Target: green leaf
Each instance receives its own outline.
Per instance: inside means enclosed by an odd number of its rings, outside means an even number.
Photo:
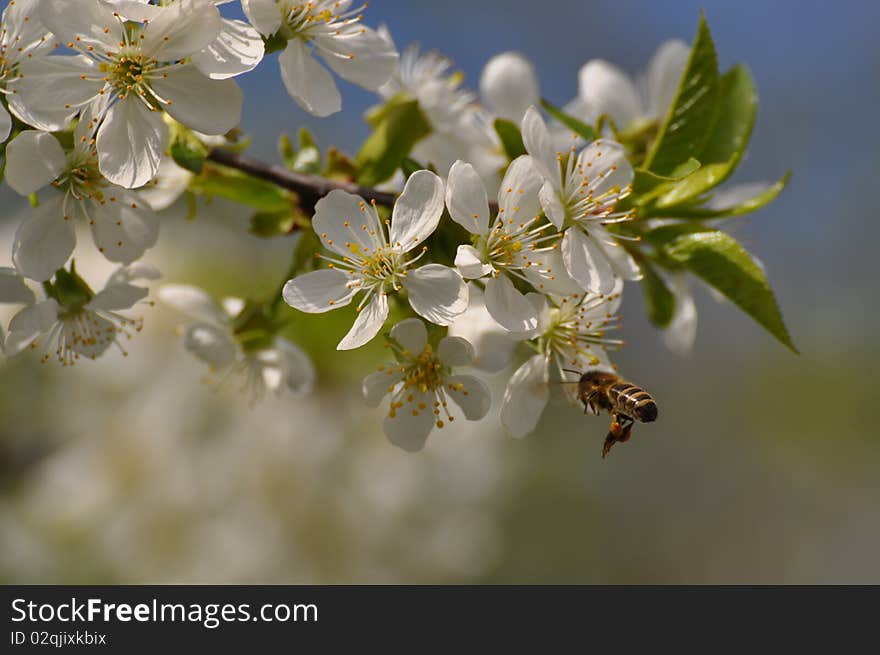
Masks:
[[[374,186],[389,179],[400,166],[404,158],[408,156],[417,142],[431,133],[431,126],[419,107],[418,102],[414,100],[399,102],[388,108],[377,122],[371,135],[363,145],[356,158],[358,169],[358,183],[368,186]]]
[[[559,108],[542,98],[541,105],[550,115],[565,126],[573,131],[587,141],[594,141],[598,136],[595,129],[590,125],[574,117],[569,115]]]
[[[513,122],[506,119],[498,118],[494,122],[494,128],[501,142],[506,155],[511,161],[522,155],[526,154],[525,148],[519,127]]]
[[[173,141],[170,148],[170,152],[174,160],[179,166],[196,174],[202,173],[206,156],[208,152],[207,148],[197,139],[189,139],[181,138]]]
[[[640,265],[643,274],[642,287],[644,295],[646,310],[649,320],[658,327],[665,327],[669,325],[674,315],[676,302],[675,296],[669,289],[664,281],[649,263],[643,261]]]
[[[700,156],[715,121],[719,85],[716,52],[705,17],[701,16],[697,33],[686,68],[679,85],[678,91],[660,128],[658,135],[646,157],[643,167],[661,175],[669,175],[677,166],[693,157],[705,163]]]
[[[668,226],[649,233],[649,239],[655,243],[663,242],[661,249],[662,254],[693,273],[719,291],[790,349],[798,352],[792,342],[773,293],[763,271],[743,247],[732,237],[720,231],[693,226]]]
[[[791,176],[790,171],[781,179],[762,192],[746,200],[735,205],[716,209],[694,206],[686,206],[665,210],[661,213],[684,219],[693,219],[697,220],[723,218],[744,215],[758,210],[775,200],[786,186]]]
[[[288,39],[278,33],[277,33],[265,38],[264,37],[265,54],[268,55],[275,52],[284,50],[288,44]]]
[[[251,216],[250,223],[249,232],[254,235],[263,238],[272,238],[289,234],[295,223],[295,219],[291,210],[282,211],[258,212]]]
[[[417,161],[411,158],[407,157],[402,161],[401,166],[401,170],[404,175],[404,177],[408,179],[412,174],[420,170],[426,169],[426,167]]]
[[[718,115],[708,140],[699,155],[703,167],[693,175],[675,186],[658,200],[657,205],[663,207],[677,205],[706,192],[723,182],[734,172],[746,149],[754,126],[757,112],[757,94],[751,76],[745,67],[737,65],[721,77],[719,87]]]
[[[282,133],[279,138],[278,148],[284,162],[288,169],[292,169],[294,165],[297,152],[290,139],[289,135],[285,133]]]
[[[642,204],[654,198],[659,193],[663,193],[666,188],[661,189],[656,193],[647,194],[657,188],[669,182],[674,182],[682,180],[700,168],[701,163],[694,158],[690,158],[680,165],[669,175],[659,175],[643,168],[637,168],[634,172],[633,188],[634,204]]]
[[[280,212],[290,208],[291,204],[287,193],[273,184],[234,170],[213,166],[205,166],[204,170],[202,175],[194,178],[190,185],[190,189],[195,192],[199,192],[207,196],[219,196],[251,207],[255,209],[267,212]]]

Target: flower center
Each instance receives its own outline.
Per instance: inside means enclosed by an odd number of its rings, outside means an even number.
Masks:
[[[63,174],[56,180],[52,184],[63,192],[68,193],[77,199],[89,199],[100,200],[103,196],[102,190],[105,183],[104,179],[99,170],[96,154],[86,155],[75,150],[71,154],[67,168]]]
[[[123,51],[115,56],[111,62],[101,64],[99,69],[107,75],[103,78],[111,87],[119,99],[124,99],[131,91],[145,98],[149,89],[149,79],[159,66],[157,61],[136,51]]]
[[[444,366],[435,356],[432,348],[429,343],[420,355],[414,359],[404,376],[404,388],[409,389],[416,389],[423,393],[432,392],[443,385]]]

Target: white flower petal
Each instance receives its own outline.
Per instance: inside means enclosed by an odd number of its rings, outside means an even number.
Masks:
[[[41,334],[47,331],[55,324],[58,319],[59,306],[53,298],[25,307],[12,318],[8,327],[8,332],[5,343],[5,352],[10,357],[20,352],[29,345]]]
[[[397,66],[398,54],[393,43],[374,30],[359,23],[353,23],[331,34],[321,34],[315,37],[315,41],[329,67],[341,77],[368,90],[375,91],[388,81]]]
[[[435,174],[426,170],[419,170],[409,177],[400,196],[395,203],[392,214],[389,238],[391,244],[401,248],[403,252],[407,252],[423,241],[434,232],[443,213],[444,207],[444,192],[442,180]]]
[[[495,115],[519,123],[530,106],[539,104],[540,98],[539,82],[535,68],[531,61],[521,53],[509,51],[495,56],[484,67],[480,80],[480,92],[486,106]]]
[[[643,273],[631,255],[608,232],[605,228],[598,226],[590,226],[590,234],[593,240],[599,244],[616,275],[627,281],[637,281],[642,279]]]
[[[282,19],[280,9],[275,0],[241,0],[243,10],[250,23],[264,36],[270,36],[276,32],[281,26]]]
[[[384,398],[399,380],[399,375],[395,373],[396,369],[392,365],[388,365],[387,370],[377,371],[370,374],[365,377],[362,383],[362,392],[367,405],[374,408],[379,406]]]
[[[566,231],[562,244],[562,251],[564,263],[569,274],[584,290],[602,294],[608,293],[614,288],[615,274],[603,248],[593,239],[578,228],[571,228]]]
[[[224,19],[220,33],[213,43],[192,57],[192,61],[197,68],[212,79],[224,79],[253,70],[261,61],[264,55],[264,44],[258,31],[243,21]]]
[[[184,336],[184,347],[198,358],[209,365],[213,369],[218,371],[226,368],[234,361],[237,351],[237,345],[225,329],[214,324],[204,323],[198,323],[189,327]]]
[[[220,14],[212,0],[178,0],[175,3],[163,6],[161,12],[151,19],[142,32],[140,44],[142,51],[160,61],[173,61],[189,57],[210,45],[220,33],[222,23]]]
[[[559,197],[557,190],[548,182],[542,186],[539,192],[539,197],[541,205],[548,219],[558,230],[562,229],[565,219],[566,213],[565,208]]]
[[[236,82],[230,79],[217,80],[208,78],[194,66],[185,66],[171,70],[166,78],[155,80],[151,85],[159,95],[172,102],[166,109],[170,115],[184,125],[208,135],[217,135],[224,134],[237,126],[240,120],[243,97],[242,91]]]
[[[588,179],[593,196],[597,203],[602,203],[603,195],[610,192],[618,193],[632,183],[634,173],[632,167],[627,158],[624,147],[620,144],[609,140],[601,139],[593,142],[579,153],[577,162],[580,169],[588,172]]]
[[[138,190],[139,195],[156,211],[161,211],[168,208],[175,203],[180,196],[184,193],[193,177],[193,173],[179,166],[169,157],[163,157],[160,162],[157,174],[148,185]]]
[[[34,209],[32,215],[24,220],[16,232],[12,256],[15,267],[26,277],[39,281],[48,280],[60,268],[64,265],[72,253],[76,243],[76,238],[73,220],[65,219],[61,203],[63,197],[57,196]]]
[[[453,400],[461,409],[468,420],[479,420],[485,417],[491,406],[491,394],[487,385],[481,379],[468,375],[446,377],[447,386],[446,390],[447,396]]]
[[[514,351],[518,343],[518,338],[498,325],[485,308],[482,291],[475,285],[469,285],[469,307],[449,328],[449,335],[462,337],[472,345],[475,351],[475,358],[472,364],[474,368],[490,373],[497,373],[504,369],[511,363]],[[543,298],[539,294],[529,294]]]
[[[563,260],[563,255],[557,250],[542,252],[541,257],[542,266],[540,268],[533,266],[524,269],[523,273],[536,290],[543,294],[552,294],[562,296],[579,294],[583,292],[582,287],[569,275]]]
[[[615,66],[603,60],[595,59],[586,63],[579,72],[579,96],[587,102],[597,117],[602,114],[610,114],[619,130],[624,130],[644,112],[638,92],[628,75]]]
[[[193,286],[173,284],[167,284],[159,288],[158,297],[161,302],[196,320],[222,326],[227,323],[227,318],[211,297],[203,290]]]
[[[489,208],[488,199],[485,187],[480,176],[471,164],[459,160],[454,163],[449,172],[446,191],[446,204],[453,219],[472,234],[484,235],[488,232],[489,222]]]
[[[9,135],[12,127],[12,120],[10,114],[3,105],[0,105],[0,143],[5,142]]]
[[[7,95],[10,111],[25,123],[42,130],[53,131],[64,129],[79,110],[80,106],[96,96],[105,83],[101,81],[91,81],[98,73],[94,62],[83,56],[46,56],[20,63],[22,77],[7,87],[14,92]],[[89,80],[80,79],[84,74]]]
[[[548,372],[544,355],[537,354],[525,362],[512,376],[505,391],[501,406],[501,420],[506,429],[514,436],[520,438],[526,436],[534,430],[549,399]]]
[[[124,28],[122,22],[114,16],[114,7],[105,2],[97,2],[93,0],[43,0],[39,10],[39,17],[42,22],[62,43],[75,42],[78,48],[83,50],[91,48],[101,53],[118,50],[118,43],[124,39]]]
[[[35,300],[34,292],[25,284],[23,277],[14,268],[6,267],[0,267],[0,303],[19,304],[33,304]]]
[[[282,79],[289,94],[303,109],[318,117],[326,117],[341,110],[341,95],[330,73],[314,59],[306,44],[301,40],[296,38],[289,41],[287,46],[279,57]]]
[[[391,330],[390,335],[409,353],[414,356],[423,352],[428,342],[427,330],[425,324],[419,318],[409,318],[398,322]]]
[[[430,409],[423,410],[411,409],[422,403],[430,408],[434,401],[434,396],[415,391],[413,395],[413,402],[396,411],[393,417],[389,415],[383,420],[383,430],[391,443],[408,452],[417,452],[422,450],[427,439],[435,424],[435,417]]]
[[[368,206],[361,197],[339,190],[334,190],[317,202],[312,223],[313,228],[325,247],[345,257],[349,257],[356,252],[370,252],[381,246],[381,233],[385,228],[380,224],[374,209]]]
[[[410,304],[415,312],[424,318],[438,325],[450,325],[455,318],[466,310],[468,302],[468,292],[467,285],[456,270],[437,264],[429,264],[410,271],[403,281],[403,286],[408,291]]]
[[[690,55],[690,48],[686,43],[680,40],[670,40],[665,42],[660,46],[650,62],[647,72],[647,83],[649,110],[652,116],[662,119],[666,113],[673,101]]]
[[[284,382],[288,390],[295,394],[304,394],[309,392],[313,389],[317,375],[314,365],[308,355],[300,348],[286,339],[279,337],[273,342],[281,357],[281,363],[284,374]]]
[[[168,134],[161,112],[152,111],[131,94],[126,99],[116,102],[110,109],[97,133],[97,147],[99,158],[99,167],[102,174],[113,183],[126,188],[136,188],[147,184],[156,173],[164,150]]]
[[[228,318],[235,318],[243,311],[247,304],[244,299],[235,297],[224,297],[220,303],[222,309]]]
[[[683,276],[679,275],[674,278],[671,285],[675,298],[675,311],[672,319],[668,326],[661,332],[665,344],[673,353],[684,356],[691,352],[696,336],[698,320],[696,307],[693,296],[687,283]]]
[[[337,269],[321,269],[300,275],[288,281],[283,288],[282,295],[285,302],[296,309],[308,313],[322,313],[348,305],[355,294],[357,288],[350,285],[351,277],[347,274]]]
[[[545,182],[530,156],[525,155],[517,158],[511,163],[506,172],[498,194],[499,218],[503,219],[502,224],[507,228],[512,227],[517,228],[521,222],[530,220],[541,213],[542,205],[539,197],[539,193]]]
[[[467,279],[479,279],[489,274],[494,270],[491,264],[483,263],[479,252],[473,246],[465,245],[459,245],[457,251],[455,264],[460,274]]]
[[[527,110],[522,122],[522,137],[527,152],[533,159],[535,164],[540,172],[557,191],[561,183],[561,173],[556,151],[550,134],[542,118],[533,105]]]
[[[100,311],[119,311],[129,309],[148,295],[148,290],[145,288],[126,283],[121,283],[107,286],[102,290],[97,293],[87,305],[88,309]]]
[[[363,346],[375,337],[381,329],[388,315],[389,310],[387,297],[380,293],[375,295],[369,303],[361,309],[351,329],[337,346],[337,350],[351,350]]]
[[[88,203],[90,223],[94,241],[99,250],[109,261],[129,264],[141,258],[146,250],[154,246],[158,238],[159,224],[158,216],[144,203],[139,203],[137,197],[120,189],[106,204]]]
[[[7,145],[5,177],[10,186],[21,195],[27,196],[54,181],[66,167],[66,157],[60,144],[54,136],[46,132],[29,130],[21,133]]]
[[[130,21],[143,22],[147,22],[153,19],[162,11],[162,7],[154,5],[147,4],[148,0],[113,0],[114,8],[121,16]]]
[[[492,317],[503,327],[512,332],[530,332],[537,327],[538,318],[533,306],[522,293],[517,290],[506,275],[501,275],[491,278],[486,282],[485,293],[485,301],[486,307]]]
[[[140,262],[133,262],[132,264],[120,267],[115,271],[111,275],[107,282],[107,286],[115,284],[127,283],[136,280],[156,280],[161,278],[162,274],[156,267]]]
[[[454,367],[469,366],[473,363],[475,352],[473,346],[465,339],[461,337],[447,336],[442,339],[438,345],[437,356],[444,364]]]

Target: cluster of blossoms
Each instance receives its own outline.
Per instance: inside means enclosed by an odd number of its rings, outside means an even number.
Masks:
[[[576,382],[579,371],[614,368],[608,354],[623,343],[613,335],[624,284],[652,275],[639,244],[646,229],[669,225],[669,219],[641,219],[634,194],[640,168],[678,94],[691,50],[678,40],[662,45],[638,85],[609,63],[594,59],[582,67],[578,95],[560,111],[542,101],[534,65],[520,53],[503,53],[486,64],[477,93],[466,89],[447,58],[409,46],[400,57],[388,29],[365,27],[361,8],[348,0],[240,0],[241,20],[220,13],[233,0],[16,0],[5,7],[0,34],[0,124],[7,184],[35,206],[14,237],[11,268],[0,269],[0,302],[24,305],[0,337],[10,357],[31,345],[69,365],[83,356],[95,358],[140,330],[141,321],[126,314],[149,293],[134,281],[156,281],[160,273],[140,260],[159,238],[159,215],[184,192],[198,193],[208,167],[232,188],[240,177],[231,176],[243,98],[235,77],[255,69],[267,55],[277,52],[284,86],[299,107],[319,118],[340,111],[343,98],[332,74],[376,93],[384,104],[370,115],[385,151],[369,141],[355,161],[336,154],[335,168],[322,171],[317,150],[304,159],[288,152],[297,185],[315,181],[319,198],[283,193],[277,219],[291,223],[284,233],[311,231],[298,242],[315,247],[296,261],[276,296],[263,301],[228,299],[218,304],[205,291],[186,285],[164,285],[157,296],[189,318],[182,330],[184,345],[222,380],[240,374],[253,401],[268,391],[306,393],[318,376],[308,355],[283,335],[296,310],[315,315],[354,306],[353,324],[337,349],[357,349],[381,336],[394,358],[363,380],[363,394],[372,406],[389,397],[384,429],[391,441],[407,450],[420,450],[431,431],[452,423],[459,412],[468,420],[483,419],[492,405],[489,387],[476,374],[512,370],[500,406],[501,421],[514,436],[534,431],[554,382]],[[671,348],[685,351],[693,341],[697,315],[681,273],[662,274],[677,302],[665,329]],[[120,267],[97,294],[76,269],[73,259],[79,226],[89,225],[97,251]],[[359,186],[367,161],[386,191]],[[703,211],[725,211],[739,201],[718,194]],[[641,172],[656,185],[677,180],[675,171]],[[393,110],[405,103],[417,107],[402,119]],[[243,166],[234,174],[260,176],[259,167]],[[531,355],[515,369],[514,358],[525,351]],[[222,161],[210,159],[215,148],[227,155]],[[390,117],[415,126],[382,124]],[[573,384],[560,386],[576,402]]]

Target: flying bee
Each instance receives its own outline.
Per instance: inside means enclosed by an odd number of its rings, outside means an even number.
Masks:
[[[611,425],[603,446],[602,454],[603,460],[615,443],[629,441],[635,421],[649,423],[655,421],[658,415],[658,408],[654,399],[647,391],[625,380],[617,374],[601,371],[589,371],[581,374],[578,384],[578,398],[584,405],[585,413],[593,412],[598,415],[602,410],[611,414]]]

